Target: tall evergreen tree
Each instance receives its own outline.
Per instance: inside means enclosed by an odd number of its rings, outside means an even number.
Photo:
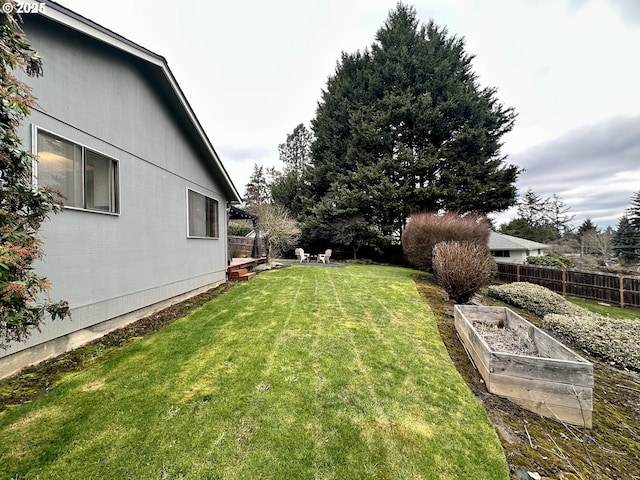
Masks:
[[[626,213],[619,221],[613,242],[613,249],[623,263],[630,264],[637,263],[640,259],[640,189],[632,195],[631,204]]]
[[[313,133],[306,128],[302,123],[295,127],[292,133],[287,136],[286,142],[278,146],[280,160],[284,165],[284,175],[291,174],[296,178],[300,178],[304,172],[311,164],[312,159],[311,154],[311,148],[313,141]]]
[[[569,223],[573,217],[566,214],[569,210],[560,197],[555,194],[551,197],[544,199],[534,192],[532,188],[528,188],[518,201],[517,206],[518,217],[506,224],[500,226],[500,232],[543,243],[551,242],[559,239],[563,233],[569,232],[570,228]]]
[[[629,221],[635,230],[640,233],[640,190],[636,191],[631,198],[631,206],[627,209],[627,214]]]
[[[248,211],[261,205],[271,202],[271,198],[268,179],[263,166],[254,163],[253,171],[245,188],[245,194],[244,199],[245,207]],[[271,171],[267,170],[267,174]]]
[[[571,231],[570,223],[575,217],[575,215],[569,215],[570,207],[566,205],[563,199],[554,193],[546,202],[547,218],[550,224],[554,226],[559,235],[563,235]]]
[[[303,124],[299,124],[294,129],[292,133],[287,135],[286,142],[279,145],[279,159],[284,165],[284,172],[276,172],[270,186],[271,195],[273,202],[285,206],[300,220],[305,217],[302,215],[306,201],[303,177],[308,170],[312,162],[311,149],[314,135]]]
[[[586,255],[591,254],[592,250],[593,250],[592,246],[595,242],[596,237],[599,233],[597,226],[590,220],[592,219],[587,218],[583,222],[578,229],[577,234],[580,244],[580,255]]]
[[[411,212],[444,209],[464,212],[475,211],[486,213],[504,210],[515,203],[518,168],[507,164],[500,152],[500,138],[513,127],[514,111],[499,104],[494,88],[480,88],[471,67],[472,56],[465,52],[463,39],[449,36],[447,30],[430,21],[427,25],[420,25],[414,9],[399,3],[378,32],[370,50],[343,55],[334,75],[329,79],[312,126],[316,139],[313,145],[313,167],[305,179],[312,198],[318,202],[330,193],[337,210],[343,202],[351,205],[355,197],[363,200],[357,206],[357,215],[387,238],[400,232]],[[343,199],[337,192],[344,192],[349,198]]]
[[[592,221],[589,217],[583,221],[583,222],[579,227],[577,233],[580,237],[581,236],[590,231],[597,231],[597,227]]]
[[[535,193],[532,188],[529,188],[519,200],[518,203],[517,212],[519,217],[527,221],[530,226],[535,228],[544,225],[546,222],[546,209],[545,200]]]
[[[637,263],[640,258],[640,236],[638,230],[635,229],[632,223],[626,215],[625,215],[619,219],[613,241],[613,245],[612,249],[615,253],[620,261],[625,264],[632,264]]]

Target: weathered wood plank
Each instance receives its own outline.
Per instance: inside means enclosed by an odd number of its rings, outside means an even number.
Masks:
[[[496,323],[496,320],[505,320],[507,308],[503,307],[475,306],[471,309],[465,308],[464,311],[460,310],[460,314],[464,316],[469,323],[480,322],[490,324]]]
[[[534,343],[540,354],[552,358],[584,363],[582,358],[542,330],[536,327],[511,310],[507,310],[507,325],[510,327],[517,325],[519,329],[526,330],[533,339]]]
[[[540,379],[553,382],[593,388],[593,366],[590,364],[573,362],[544,358],[532,357],[494,352],[494,356],[498,358],[493,364],[493,368],[492,373],[504,375],[509,375],[518,378]]]
[[[461,313],[454,309],[454,326],[473,361],[488,387],[490,380],[489,373],[491,369],[489,349],[487,344],[474,332],[472,326],[464,317]]]
[[[473,345],[469,343],[465,343],[467,350],[479,372],[485,381],[487,388],[490,388],[490,384],[491,380],[490,372],[491,368],[490,359],[482,349],[476,349],[477,345]]]
[[[492,393],[514,399],[518,399],[530,401],[545,401],[557,405],[561,405],[569,407],[587,409],[591,410],[593,407],[593,389],[586,387],[575,387],[570,385],[531,379],[513,377],[493,374],[492,377]]]
[[[539,401],[530,401],[520,400],[514,402],[531,411],[545,417],[554,419],[566,423],[582,427],[592,428],[592,411],[585,409],[579,409],[557,405]]]

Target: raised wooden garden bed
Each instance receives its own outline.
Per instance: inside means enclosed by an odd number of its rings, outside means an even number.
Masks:
[[[460,305],[454,307],[455,327],[464,345],[484,380],[490,392],[505,397],[526,408],[541,415],[579,426],[592,427],[593,364],[571,351],[562,344],[508,308]]]

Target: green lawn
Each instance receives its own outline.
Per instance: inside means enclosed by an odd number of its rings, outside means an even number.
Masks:
[[[613,305],[607,305],[594,301],[572,297],[566,297],[566,299],[574,304],[593,312],[604,316],[608,316],[614,318],[625,318],[635,320],[640,320],[640,309],[623,308]]]
[[[262,273],[250,282],[240,284],[198,310],[157,333],[132,343],[85,371],[69,375],[41,399],[0,412],[0,478],[93,479],[437,479],[508,479],[507,467],[499,440],[479,401],[471,393],[449,359],[428,305],[420,299],[412,279],[413,270],[392,267],[352,266],[343,269],[299,266]]]

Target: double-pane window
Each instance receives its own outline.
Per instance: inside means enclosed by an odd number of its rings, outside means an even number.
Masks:
[[[118,190],[118,165],[116,160],[42,130],[37,130],[37,158],[38,164],[37,173],[39,185],[51,189],[58,200],[68,207],[112,213],[119,213]]]

